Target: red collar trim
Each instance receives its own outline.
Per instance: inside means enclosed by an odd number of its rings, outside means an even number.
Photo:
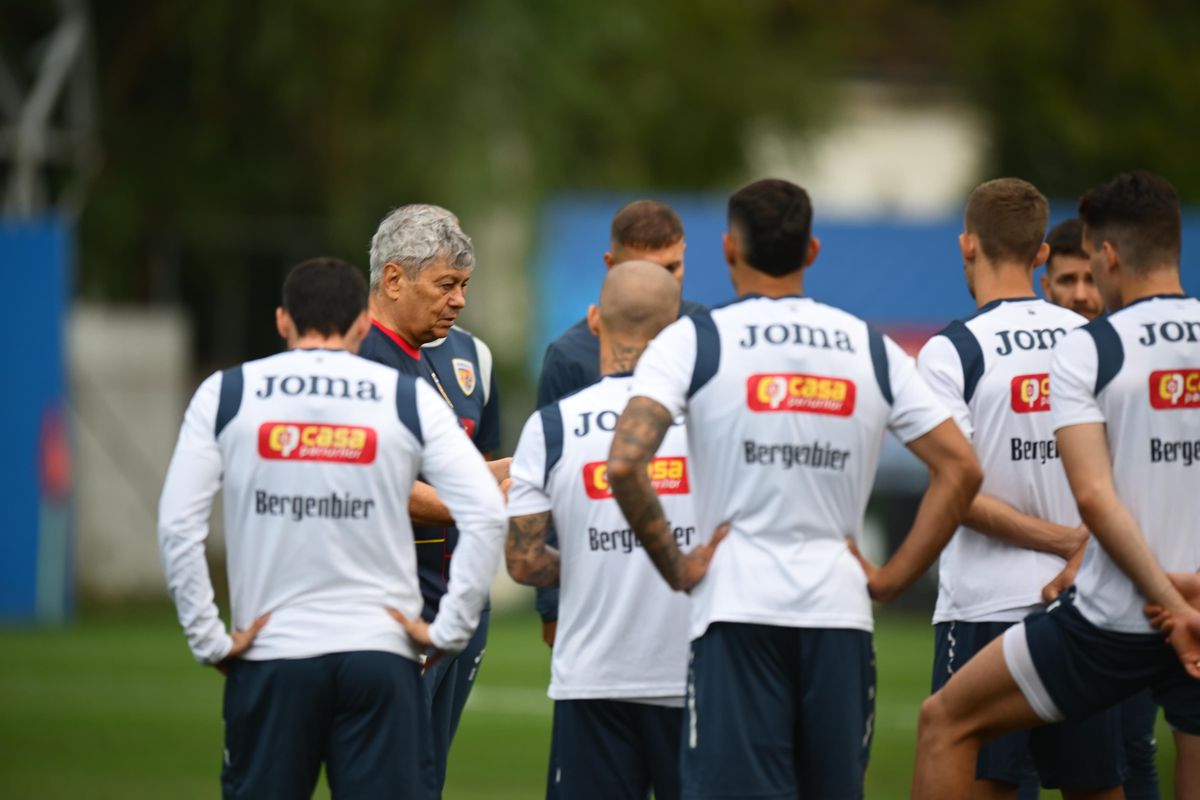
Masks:
[[[420,360],[421,356],[421,352],[419,348],[414,348],[410,345],[397,333],[386,327],[376,319],[371,318],[372,325],[389,338],[409,356],[416,360]]]

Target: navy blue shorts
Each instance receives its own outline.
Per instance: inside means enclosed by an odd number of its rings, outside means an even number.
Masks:
[[[1102,630],[1086,620],[1069,599],[1052,603],[1047,610],[1030,616],[1023,623],[1024,636],[1005,641],[1006,663],[1032,706],[1044,718],[1053,718],[1055,713],[1072,720],[1121,701],[1143,689],[1150,688],[1154,701],[1163,708],[1167,723],[1186,734],[1200,735],[1200,682],[1188,676],[1170,645],[1158,634],[1130,634]]]
[[[331,654],[307,659],[259,661],[234,660],[230,665],[224,690],[225,758],[221,783],[224,798],[294,798],[311,796],[323,761],[333,797],[428,799],[433,779],[426,767],[429,760],[428,718],[418,664],[392,653],[364,651]]]
[[[618,700],[564,700],[555,702],[552,739],[556,761],[548,779],[547,798],[561,797],[573,800],[645,800],[653,788],[655,800],[678,800],[680,795],[679,776],[679,758],[683,713],[681,709]]]
[[[1111,788],[1122,784],[1127,774],[1121,714],[1118,706],[1111,706],[1082,719],[1058,723],[1030,730],[1020,730],[990,740],[981,747],[976,766],[976,778],[1019,785],[1027,795],[1039,784],[1051,789],[1086,790]],[[1014,624],[1010,622],[943,622],[935,625],[935,654],[931,691],[936,692],[972,657]]]
[[[424,672],[423,678],[431,722],[432,766],[438,791],[434,796],[439,798],[446,778],[449,751],[485,653],[490,617],[490,605],[482,610],[478,627],[464,649],[458,654],[445,656]]]
[[[867,631],[840,629],[805,629],[765,625],[720,622],[711,624],[705,634],[692,642],[682,756],[683,797],[688,798],[754,798],[762,800],[804,797],[836,800],[861,798],[874,724],[875,669],[872,636]]]

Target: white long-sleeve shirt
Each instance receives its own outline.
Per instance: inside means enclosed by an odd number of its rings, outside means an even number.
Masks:
[[[200,386],[188,407],[160,500],[158,538],[169,589],[194,656],[203,663],[215,663],[227,656],[233,644],[218,613],[203,553],[213,499],[222,485],[233,628],[244,629],[265,612],[273,615],[243,657],[252,660],[310,657],[333,652],[378,650],[417,659],[418,648],[385,610],[390,606],[415,619],[422,611],[408,501],[418,471],[436,488],[461,530],[450,589],[430,630],[435,646],[451,652],[462,649],[474,631],[500,557],[505,530],[503,501],[493,476],[443,400],[427,384],[344,351],[293,350],[213,374]]]

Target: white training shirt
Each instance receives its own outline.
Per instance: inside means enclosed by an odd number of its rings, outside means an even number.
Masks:
[[[254,660],[309,657],[334,652],[378,650],[417,659],[418,649],[385,610],[388,605],[415,619],[422,609],[407,502],[419,470],[427,477],[452,512],[462,533],[449,592],[430,631],[437,647],[460,651],[474,631],[498,563],[504,535],[503,499],[488,468],[434,388],[394,370],[343,351],[293,350],[213,374],[201,385],[188,407],[160,500],[158,537],[168,585],[194,656],[203,663],[215,663],[228,655],[232,642],[218,613],[203,552],[213,498],[224,484],[224,517],[233,628],[244,629],[266,611],[273,615],[243,658]]]
[[[1163,569],[1191,573],[1200,570],[1200,300],[1177,295],[1144,298],[1067,336],[1055,349],[1051,372],[1054,395],[1052,415],[1055,430],[1078,424],[1105,423],[1116,492],[1135,520]],[[1149,633],[1153,630],[1143,613],[1145,598],[1093,538],[1089,543],[1077,579],[1077,608],[1095,626],[1116,632]]]
[[[688,595],[672,591],[655,568],[613,498],[607,478],[607,461],[615,425],[630,396],[632,376],[610,376],[535,413],[526,424],[512,462],[508,515],[521,516],[551,511],[559,541],[561,590],[549,696],[554,699],[682,700],[685,691],[688,645]],[[648,470],[679,547],[688,551],[697,540],[686,435],[682,424],[671,427]]]
[[[699,536],[705,542],[722,521],[731,521],[731,533],[718,548],[706,578],[692,591],[691,637],[700,637],[714,620],[798,627],[872,630],[872,613],[864,573],[846,546],[846,537],[859,537],[885,429],[891,429],[904,443],[920,437],[949,417],[917,373],[914,361],[893,342],[847,312],[797,296],[774,299],[749,295],[709,313],[681,318],[653,340],[637,365],[632,392],[662,404],[673,416],[686,413]]]
[[[1023,513],[1064,526],[1077,527],[1080,519],[1058,454],[1050,412],[1050,366],[1053,344],[1088,320],[1076,313],[1034,297],[993,301],[965,320],[953,322],[925,345],[918,356],[918,369],[974,447],[985,475],[980,492],[999,499]],[[1066,566],[1059,556],[1014,545],[962,525],[939,557],[939,591],[933,621],[1012,622],[1021,620],[1041,603],[1041,589]]]

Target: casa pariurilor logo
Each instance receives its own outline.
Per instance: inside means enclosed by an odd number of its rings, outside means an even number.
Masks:
[[[1149,392],[1151,405],[1154,409],[1167,410],[1191,408],[1200,408],[1200,368],[1188,368],[1190,369],[1162,370],[1152,372],[1149,379]]]
[[[754,412],[786,412],[819,414],[837,416],[850,416],[854,411],[856,400],[856,386],[852,380],[835,377],[794,373],[774,374],[752,374],[747,380],[747,406]]]
[[[264,459],[275,460],[328,462],[354,464],[369,464],[375,461],[377,445],[377,434],[373,428],[332,423],[288,422],[263,422],[259,429],[258,444],[259,455]]]
[[[689,494],[690,490],[686,457],[681,456],[655,457],[648,465],[647,471],[656,493],[662,495]],[[612,497],[611,487],[607,477],[607,464],[604,460],[585,464],[582,473],[584,487],[588,497],[594,500],[604,500]]]
[[[1045,373],[1014,376],[1011,382],[1011,409],[1017,413],[1029,413],[1050,411],[1050,388],[1049,375]]]

